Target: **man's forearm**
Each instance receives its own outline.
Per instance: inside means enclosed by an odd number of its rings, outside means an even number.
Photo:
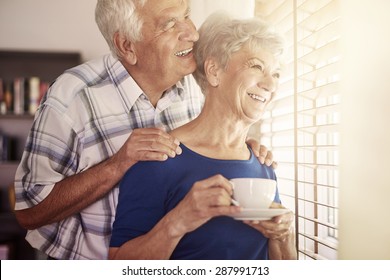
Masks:
[[[30,208],[15,211],[16,216],[20,224],[27,229],[35,229],[44,225],[60,221],[80,211],[103,197],[117,184],[124,174],[125,170],[119,168],[113,161],[109,159],[83,172],[66,178],[56,184],[48,196],[40,203]]]

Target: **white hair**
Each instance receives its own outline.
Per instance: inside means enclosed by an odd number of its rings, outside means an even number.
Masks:
[[[142,39],[142,28],[143,22],[138,12],[145,4],[148,0],[98,0],[95,11],[95,19],[100,31],[108,44],[112,53],[117,57],[119,53],[116,48],[114,42],[114,34],[118,32],[126,38],[134,42],[138,41]]]
[[[276,56],[281,56],[284,51],[284,42],[283,37],[270,26],[259,18],[241,19],[234,19],[225,13],[218,12],[209,16],[199,29],[199,40],[195,43],[194,50],[195,57],[197,64],[197,68],[193,74],[197,82],[204,92],[207,84],[207,80],[204,69],[204,63],[206,59],[211,57],[215,59],[220,66],[225,69],[232,54],[240,50],[244,45],[248,45],[251,50],[255,50],[261,48],[265,49]]]

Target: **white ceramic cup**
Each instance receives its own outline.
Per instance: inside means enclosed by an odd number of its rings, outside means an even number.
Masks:
[[[257,178],[234,178],[230,180],[230,181],[233,186],[233,199],[237,201],[241,207],[245,208],[258,209],[265,209],[269,208],[275,197],[276,187],[276,181],[271,179]]]

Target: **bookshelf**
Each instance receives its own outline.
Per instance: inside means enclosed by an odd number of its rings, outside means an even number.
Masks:
[[[6,86],[11,87],[14,83],[15,79],[22,78],[27,82],[32,77],[38,77],[41,84],[45,83],[47,85],[56,79],[65,70],[80,64],[81,60],[80,54],[76,52],[50,52],[28,51],[0,50],[0,79],[2,80],[3,94],[0,94],[0,104],[4,99],[4,94],[6,90]],[[14,108],[8,108],[4,111],[4,107],[0,111],[0,134],[6,137],[8,143],[7,148],[7,156],[0,161],[0,188],[7,188],[13,182],[15,171],[22,154],[27,136],[32,124],[33,119],[33,115],[27,111],[28,109],[17,112]]]
[[[81,63],[81,57],[79,53],[75,52],[51,52],[29,51],[0,50],[0,142],[1,146],[6,141],[6,152],[0,147],[0,222],[0,258],[17,259],[37,259],[37,252],[24,240],[26,231],[19,226],[9,203],[9,188],[13,183],[16,170],[23,153],[25,143],[33,121],[33,115],[27,106],[20,107],[19,110],[14,110],[14,101],[10,107],[4,105],[4,95],[6,88],[14,85],[16,79],[24,79],[26,87],[31,77],[37,77],[42,88],[39,89],[42,91],[61,74],[67,69],[71,68]],[[26,89],[23,94],[30,93]],[[14,94],[14,88],[11,93]]]

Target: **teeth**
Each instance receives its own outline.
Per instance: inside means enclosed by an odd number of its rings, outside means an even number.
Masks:
[[[186,50],[185,50],[175,53],[176,56],[181,56],[181,57],[185,56],[191,52],[193,48],[191,48]]]
[[[248,93],[249,96],[254,99],[260,101],[264,103],[266,100],[266,98],[259,96],[254,94]]]

